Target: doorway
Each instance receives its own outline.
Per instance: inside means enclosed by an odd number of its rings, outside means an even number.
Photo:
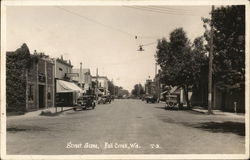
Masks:
[[[39,108],[45,108],[45,86],[43,85],[39,85]]]

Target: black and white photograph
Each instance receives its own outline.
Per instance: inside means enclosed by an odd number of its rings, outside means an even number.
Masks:
[[[67,0],[63,1],[19,0],[1,0],[1,7],[1,159],[249,159],[249,0],[230,1],[151,1],[81,1]]]

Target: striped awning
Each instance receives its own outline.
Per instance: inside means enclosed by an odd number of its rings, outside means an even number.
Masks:
[[[56,93],[62,93],[73,92],[77,92],[82,93],[85,91],[83,90],[78,86],[75,84],[75,83],[62,80],[57,80],[56,83]]]

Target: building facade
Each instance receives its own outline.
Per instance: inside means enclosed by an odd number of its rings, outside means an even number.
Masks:
[[[102,94],[106,95],[109,94],[108,87],[108,81],[109,81],[107,77],[105,76],[92,76],[92,81],[96,82],[98,84],[97,88],[98,86],[98,88],[102,93]]]
[[[55,106],[61,106],[59,107],[68,106],[73,106],[77,104],[77,99],[80,95],[82,93],[82,89],[78,86],[72,80],[72,75],[76,76],[72,73],[73,64],[72,66],[71,63],[72,62],[63,59],[62,55],[61,58],[54,59],[55,67]]]
[[[44,58],[40,57],[37,62],[31,62],[33,63],[31,68],[27,71],[27,76],[26,101],[26,107],[28,111],[51,107],[55,106],[54,105],[54,65],[53,60],[46,58]]]
[[[54,64],[52,59],[45,55],[41,53],[37,54],[37,52],[31,55],[20,52],[14,51],[16,52],[7,52],[6,57],[7,58],[6,63],[7,71],[6,75],[7,79],[7,83],[6,87],[7,91],[7,111],[21,111],[23,112],[32,111],[45,108],[54,107]],[[20,54],[25,55],[25,58],[20,58]],[[28,63],[30,64],[28,66],[21,63]],[[24,50],[28,50],[26,47]]]
[[[72,80],[78,83],[78,85],[82,87],[82,88],[86,93],[88,90],[92,90],[92,78],[91,74],[90,69],[86,68],[81,69],[77,68],[78,69],[73,69],[72,72],[75,73],[75,76],[72,76]]]

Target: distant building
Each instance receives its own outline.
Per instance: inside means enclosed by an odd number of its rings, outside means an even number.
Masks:
[[[102,93],[102,94],[106,95],[109,94],[108,87],[108,78],[105,76],[92,76],[92,81],[97,82],[98,86],[98,88]]]
[[[73,73],[72,72],[73,65],[71,65],[71,62],[63,59],[63,56],[61,56],[61,58],[54,59],[55,67],[55,78],[59,79],[70,80],[70,77],[66,75],[69,73]]]
[[[147,79],[145,85],[145,93],[148,94],[152,94],[156,95],[157,94],[156,91],[156,83],[150,79]]]
[[[92,78],[91,74],[90,69],[86,68],[83,68],[82,70],[78,68],[77,69],[73,69],[72,72],[75,73],[76,76],[74,76],[73,75],[72,80],[78,83],[78,85],[82,87],[82,90],[83,88],[85,92],[92,89]],[[82,77],[79,76],[83,75],[82,76]]]

